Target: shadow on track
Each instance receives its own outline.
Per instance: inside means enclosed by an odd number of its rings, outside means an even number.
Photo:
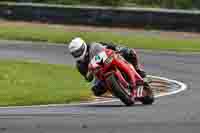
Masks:
[[[117,104],[104,104],[106,105],[101,104],[98,104],[94,105],[85,105],[81,107],[89,107],[102,108],[123,108],[121,107],[125,108],[129,108],[140,107],[152,106],[153,105],[148,105],[136,104],[132,106],[128,106],[121,104],[115,105]]]

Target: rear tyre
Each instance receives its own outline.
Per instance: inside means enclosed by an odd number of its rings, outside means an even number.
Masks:
[[[145,83],[144,85],[144,89],[147,91],[148,95],[142,98],[141,102],[143,102],[141,103],[145,105],[149,105],[153,104],[154,100],[154,96],[153,92],[151,88],[148,84],[149,83]]]
[[[106,80],[110,80],[108,81],[112,89],[114,95],[120,99],[126,106],[131,106],[135,103],[134,102],[130,96],[129,96],[128,92],[127,92],[122,88],[121,88],[120,84],[119,84],[117,79],[115,75],[113,74]]]
[[[153,104],[154,100],[155,99],[151,96],[147,96],[142,99],[142,104],[147,105],[149,105]]]

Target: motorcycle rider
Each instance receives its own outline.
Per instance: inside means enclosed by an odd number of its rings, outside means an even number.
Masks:
[[[90,82],[94,78],[89,78],[87,74],[88,74],[88,65],[90,61],[90,59],[91,53],[94,51],[91,51],[93,45],[97,45],[102,46],[108,49],[111,49],[120,53],[128,62],[132,64],[138,73],[142,78],[145,78],[146,75],[144,71],[142,71],[139,67],[138,58],[136,53],[134,49],[132,49],[125,47],[115,45],[111,43],[99,42],[100,43],[95,42],[90,44],[87,44],[82,38],[78,37],[76,37],[69,43],[68,48],[70,52],[70,53],[74,58],[76,61],[76,66],[79,72],[84,76],[86,80]],[[92,90],[95,96],[99,96],[103,95],[106,91],[105,84],[104,82],[99,80],[95,80],[95,83],[93,87],[92,86]]]

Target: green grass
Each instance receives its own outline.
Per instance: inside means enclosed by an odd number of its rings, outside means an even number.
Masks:
[[[19,105],[27,105],[50,104],[59,104],[66,103],[77,102],[85,100],[88,100],[92,98],[92,96],[87,83],[80,77],[79,73],[75,69],[68,66],[60,65],[55,65],[35,63],[28,62],[14,61],[10,61],[0,60],[0,106]]]
[[[135,33],[131,35],[131,33],[128,35],[123,35],[111,32],[81,32],[69,31],[65,30],[64,26],[48,26],[46,25],[42,26],[38,26],[29,24],[29,25],[20,26],[18,25],[10,25],[6,26],[4,25],[0,25],[0,39],[19,40],[43,41],[47,42],[64,43],[68,43],[73,37],[78,36],[85,38],[88,41],[105,41],[119,43],[125,45],[129,47],[146,49],[163,50],[184,51],[192,51],[199,52],[200,50],[200,39],[195,38],[195,39],[179,39],[164,37],[160,37],[159,35],[151,36],[150,36],[139,34],[136,35]]]

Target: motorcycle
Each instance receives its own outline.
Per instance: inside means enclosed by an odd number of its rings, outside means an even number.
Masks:
[[[137,101],[141,102],[142,104],[147,105],[152,104],[154,101],[154,96],[152,90],[150,86],[147,82],[144,82],[143,78],[136,72],[135,68],[120,55],[120,53],[114,51],[109,49],[104,48],[93,57],[90,62],[88,67],[89,69],[89,73],[91,74],[97,79],[105,82],[108,90],[112,95],[120,99],[126,106],[130,106],[134,104]]]

